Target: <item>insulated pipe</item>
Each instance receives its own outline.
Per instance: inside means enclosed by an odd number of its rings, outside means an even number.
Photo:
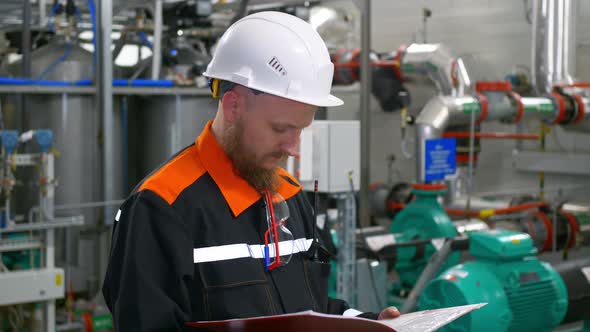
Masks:
[[[441,44],[417,44],[415,43],[404,49],[401,61],[401,68],[404,79],[408,81],[423,81],[426,77],[433,83],[438,91],[440,95],[461,96],[471,93],[471,80],[462,59],[454,56],[450,50]]]
[[[575,70],[576,18],[578,4],[576,0],[540,0],[533,1],[532,54],[532,67],[533,85],[537,94],[541,95],[551,92],[553,85],[559,83],[571,83],[575,80],[573,74]]]
[[[523,120],[538,120],[543,121],[549,123],[557,118],[557,111],[554,104],[552,99],[548,98],[522,97],[521,99],[524,109]]]
[[[506,105],[505,101],[501,99],[497,101],[493,98],[487,99],[480,94],[479,98],[469,96],[461,97],[435,96],[426,104],[416,119],[416,176],[417,182],[421,183],[425,180],[424,167],[425,163],[424,146],[427,139],[441,138],[448,125],[469,124],[471,112],[476,112],[477,124],[486,121],[496,121],[516,118],[521,111],[518,105],[512,104]],[[537,119],[549,122],[557,118],[558,111],[550,98],[520,98],[525,110],[521,115],[521,119]]]
[[[449,119],[461,117],[464,103],[472,102],[476,102],[474,98],[468,101],[463,102],[457,98],[440,96],[436,96],[429,100],[429,101],[422,110],[416,120],[415,131],[417,137],[415,147],[416,151],[415,155],[416,159],[416,176],[418,184],[424,182],[425,176],[424,168],[425,164],[425,141],[428,139],[440,138],[445,129],[449,124]]]

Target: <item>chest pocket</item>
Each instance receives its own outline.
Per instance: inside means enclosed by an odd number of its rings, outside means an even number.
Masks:
[[[196,265],[201,277],[204,288],[203,297],[203,304],[208,320],[222,320],[226,319],[273,315],[278,313],[278,304],[273,300],[269,283],[265,274],[262,260],[246,258],[232,260],[203,263]]]

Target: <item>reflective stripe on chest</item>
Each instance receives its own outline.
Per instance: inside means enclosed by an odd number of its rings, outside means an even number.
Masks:
[[[264,259],[264,244],[249,245],[245,243],[241,243],[239,244],[235,244],[198,248],[193,249],[194,264],[228,260],[250,257],[254,259]],[[285,253],[290,253],[294,254],[298,253],[305,252],[309,249],[313,241],[312,239],[301,238],[290,241],[285,241],[279,242],[279,252],[281,256]],[[270,257],[275,257],[275,253],[274,246],[270,246],[269,251]]]

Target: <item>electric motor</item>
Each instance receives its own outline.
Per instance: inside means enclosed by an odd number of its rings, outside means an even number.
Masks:
[[[568,307],[568,296],[566,287],[562,278],[549,264],[540,261],[534,256],[536,252],[531,237],[527,234],[497,229],[470,234],[470,251],[475,260],[452,267],[430,282],[421,295],[418,306],[422,310],[486,302],[488,305],[473,313],[461,318],[445,327],[440,331],[475,331],[479,332],[528,331],[549,331],[563,320]]]

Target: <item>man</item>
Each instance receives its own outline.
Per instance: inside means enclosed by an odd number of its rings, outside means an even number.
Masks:
[[[345,301],[327,298],[328,263],[323,261],[312,238],[313,212],[296,179],[276,165],[287,156],[295,154],[301,130],[311,124],[317,107],[341,105],[342,101],[330,95],[333,68],[325,44],[308,23],[289,15],[275,12],[264,12],[245,17],[231,26],[221,39],[205,75],[211,79],[213,95],[221,99],[215,119],[207,125],[194,144],[184,149],[139,184],[117,213],[110,259],[103,290],[106,301],[113,314],[116,331],[178,331],[188,321],[215,320],[270,315],[310,310],[335,314],[356,315],[361,313],[350,309]],[[393,318],[400,314],[393,308],[387,308],[378,318]]]

